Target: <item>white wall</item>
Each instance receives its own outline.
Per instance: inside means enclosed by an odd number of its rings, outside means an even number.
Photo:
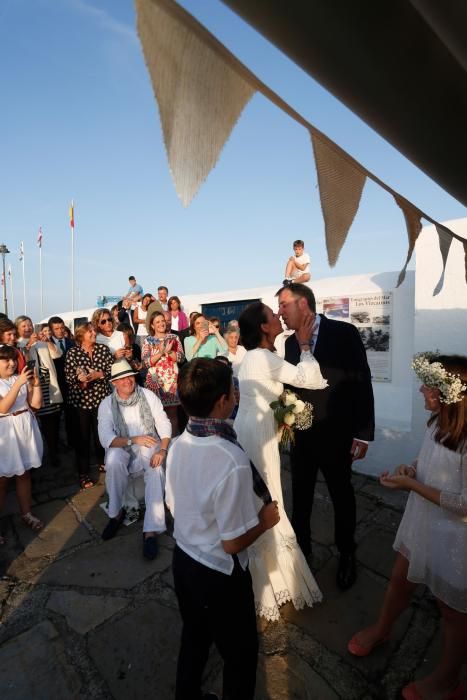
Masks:
[[[413,354],[418,351],[438,349],[443,352],[467,354],[467,286],[465,281],[464,250],[461,242],[453,241],[447,263],[444,287],[439,296],[433,297],[433,291],[443,270],[437,235],[433,225],[424,228],[417,242],[415,255],[416,271],[409,271],[403,284],[396,290],[398,273],[393,272],[314,280],[310,284],[317,298],[392,291],[393,297],[392,349],[392,379],[390,383],[374,382],[374,387],[377,431],[375,440],[370,446],[366,459],[355,464],[356,471],[377,475],[385,469],[413,459],[417,455],[427,418],[418,389],[419,385],[410,367]],[[204,294],[183,295],[182,301],[187,312],[200,309],[202,303],[259,298],[273,309],[277,309],[276,293],[280,285]],[[446,222],[446,225],[467,240],[467,218]]]
[[[380,415],[393,413],[396,418],[399,412],[406,414],[410,410],[411,418],[409,430],[394,430],[390,414],[387,421],[380,421],[375,442],[371,445],[365,462],[355,464],[357,469],[366,473],[378,474],[385,468],[410,461],[417,455],[428,418],[419,391],[420,384],[410,367],[410,361],[413,354],[420,351],[439,349],[441,352],[467,354],[467,285],[465,281],[464,249],[460,242],[453,240],[447,262],[444,286],[440,294],[434,297],[433,293],[442,271],[442,263],[437,234],[434,226],[427,226],[422,230],[416,245],[415,302],[413,319],[409,319],[403,308],[398,311],[407,327],[401,329],[401,333],[407,333],[407,340],[401,353],[396,353],[395,361],[407,363],[399,368],[397,383],[402,386],[400,407],[389,396],[383,396],[375,386],[377,404],[383,402],[385,408],[379,410]],[[467,239],[467,219],[444,222],[447,227]],[[410,342],[414,343],[409,353]],[[402,399],[405,385],[405,399]]]

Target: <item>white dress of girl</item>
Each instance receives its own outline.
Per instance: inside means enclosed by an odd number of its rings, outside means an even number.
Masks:
[[[27,398],[27,383],[21,387],[14,403],[7,414],[0,414],[0,476],[5,477],[20,476],[29,469],[40,467],[42,462],[43,444],[37,420],[29,409]],[[0,379],[0,397],[6,397],[17,378],[17,374],[7,379]],[[16,415],[11,414],[21,412]]]
[[[316,389],[326,388],[327,382],[322,377],[318,363],[310,352],[302,353],[300,363],[295,367],[267,349],[257,348],[246,353],[239,370],[240,404],[234,424],[238,440],[266,482],[272,497],[279,504],[280,522],[261,536],[248,551],[257,614],[269,620],[279,620],[279,607],[290,600],[297,610],[307,605],[311,606],[322,599],[322,595],[299,547],[293,529],[284,509],[281,481],[277,428],[270,403],[276,400],[282,392],[284,383],[301,388]]]
[[[394,549],[409,560],[408,579],[413,582],[425,584],[437,598],[458,611],[467,613],[467,444],[458,451],[448,449],[434,439],[437,423],[427,428],[417,462],[416,477],[418,481],[440,490],[440,506],[436,505],[414,492],[410,493],[404,514],[395,538]]]

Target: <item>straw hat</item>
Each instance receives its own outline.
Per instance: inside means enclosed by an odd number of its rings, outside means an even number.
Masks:
[[[137,372],[133,370],[129,363],[125,359],[121,359],[114,362],[111,367],[111,381],[129,376],[133,376],[137,374]]]

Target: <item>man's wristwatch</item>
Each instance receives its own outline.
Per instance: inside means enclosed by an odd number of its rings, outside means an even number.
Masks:
[[[133,442],[132,444],[132,440],[133,439],[129,438],[127,439],[127,443],[126,443],[128,447],[132,446]]]

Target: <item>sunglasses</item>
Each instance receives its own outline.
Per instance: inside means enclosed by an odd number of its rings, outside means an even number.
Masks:
[[[107,323],[112,323],[112,320],[109,318],[105,318],[107,319],[102,319],[99,321],[99,325],[103,325]]]

